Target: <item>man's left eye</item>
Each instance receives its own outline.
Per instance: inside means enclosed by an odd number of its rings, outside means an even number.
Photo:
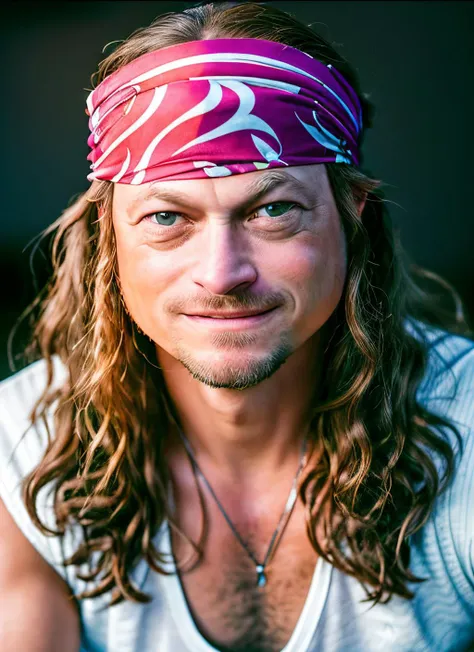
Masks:
[[[277,218],[282,216],[286,213],[293,207],[298,207],[297,203],[291,202],[274,202],[262,206],[259,210],[255,212],[256,216],[260,211],[265,210],[268,214],[267,216],[263,215],[263,217]]]

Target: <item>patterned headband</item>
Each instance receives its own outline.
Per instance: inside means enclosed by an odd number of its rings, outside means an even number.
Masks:
[[[103,179],[126,184],[140,184],[152,181],[226,176],[269,168],[331,162],[359,165],[358,137],[362,127],[361,105],[355,91],[336,69],[297,49],[276,42],[250,38],[202,40],[171,46],[144,54],[107,77],[87,98],[90,133],[89,138],[91,169],[88,180]]]

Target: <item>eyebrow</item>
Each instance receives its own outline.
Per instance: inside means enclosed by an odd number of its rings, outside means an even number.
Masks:
[[[273,170],[264,175],[260,176],[247,187],[245,191],[246,200],[239,207],[240,210],[244,209],[253,204],[276,188],[278,187],[285,186],[306,195],[308,191],[308,186],[293,176],[277,170]],[[160,188],[161,182],[156,182],[152,186],[148,187],[147,190],[137,196],[129,205],[129,210],[135,210],[142,202],[146,202],[152,199],[159,199],[187,206],[194,204],[193,198],[188,195],[177,190],[169,190],[165,188]]]

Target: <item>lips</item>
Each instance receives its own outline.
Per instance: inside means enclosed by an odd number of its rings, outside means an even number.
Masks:
[[[272,308],[261,310],[249,312],[242,311],[238,312],[226,313],[211,312],[203,313],[187,313],[187,316],[194,317],[206,318],[217,319],[235,319],[253,317],[265,314],[269,312],[275,308],[273,306]]]
[[[187,314],[183,313],[182,316],[188,323],[192,324],[197,328],[201,328],[207,331],[211,330],[216,331],[237,331],[259,327],[268,320],[272,319],[274,312],[278,310],[278,306],[259,312],[239,311],[241,312],[223,313],[214,312]]]

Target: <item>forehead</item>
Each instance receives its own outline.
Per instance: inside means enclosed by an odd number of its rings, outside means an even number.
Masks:
[[[114,185],[114,207],[130,211],[153,200],[160,200],[184,204],[199,205],[207,203],[222,205],[238,204],[244,201],[254,201],[279,188],[287,190],[294,194],[303,193],[310,197],[327,192],[328,182],[324,164],[314,164],[303,166],[296,166],[231,175],[227,177],[178,180],[163,180],[136,185],[118,183]]]

